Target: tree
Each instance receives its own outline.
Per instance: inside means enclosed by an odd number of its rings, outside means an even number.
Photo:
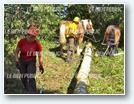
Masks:
[[[78,4],[80,5],[76,4],[70,4],[69,6],[68,4],[67,13],[68,13],[66,17],[66,19],[73,20],[74,17],[77,16],[81,18],[82,19],[91,19],[93,23],[94,28],[100,30],[101,37],[100,37],[102,40],[105,31],[108,25],[116,25],[120,27],[122,35],[121,38],[121,44],[123,47],[124,40],[123,42],[124,38],[124,5],[120,4]]]

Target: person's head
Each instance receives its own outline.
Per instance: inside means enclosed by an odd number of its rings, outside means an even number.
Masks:
[[[28,27],[27,36],[30,41],[33,41],[37,38],[35,37],[39,35],[39,31],[37,27],[35,25],[31,25]]]
[[[76,22],[74,23],[79,24],[80,20],[80,18],[79,17],[75,17],[73,20],[73,22]]]

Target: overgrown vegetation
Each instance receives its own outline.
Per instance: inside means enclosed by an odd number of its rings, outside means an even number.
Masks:
[[[74,5],[70,4],[68,5],[50,4],[52,5],[35,4],[29,5],[31,4],[5,4],[4,28],[5,30],[4,37],[4,64],[5,78],[4,83],[5,93],[20,94],[25,93],[25,91],[20,80],[21,79],[10,78],[6,78],[9,73],[15,74],[13,73],[19,73],[15,66],[14,55],[15,48],[18,40],[26,35],[26,30],[28,25],[33,22],[37,24],[40,30],[40,34],[38,38],[44,46],[44,55],[45,69],[45,73],[41,75],[39,71],[37,71],[36,80],[38,89],[44,88],[46,93],[61,93],[65,94],[66,93],[72,79],[73,78],[82,58],[76,55],[74,57],[74,62],[70,64],[66,63],[63,58],[57,56],[55,53],[59,51],[58,49],[59,45],[58,41],[59,29],[59,25],[61,21],[65,19],[72,20],[75,16],[79,16],[82,19],[88,18],[92,20],[95,30],[99,30],[100,37],[98,38],[102,39],[105,30],[108,25],[113,24],[119,25],[122,33],[120,45],[120,51],[124,53],[124,9],[123,5],[106,5],[108,4],[102,5],[84,5],[86,4],[78,5]],[[100,57],[95,57],[93,54],[93,58],[91,67],[91,71],[89,75],[89,83],[88,90],[89,94],[124,94],[124,55],[117,56],[113,57],[104,56]],[[96,43],[98,44],[93,44],[95,48],[99,50],[100,43]],[[117,9],[108,9],[114,7]]]

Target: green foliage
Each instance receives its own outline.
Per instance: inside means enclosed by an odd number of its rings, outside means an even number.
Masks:
[[[124,92],[124,55],[118,55],[120,56],[110,57],[94,57],[92,62],[90,75],[89,76],[89,81],[88,92],[92,94],[123,94]],[[94,75],[92,78],[92,74]]]
[[[124,6],[121,4],[111,4],[113,5],[105,4],[100,4],[92,5],[86,4],[88,5],[83,4],[77,5],[79,4],[71,4],[69,5],[68,6],[68,10],[67,8],[68,13],[66,17],[66,19],[71,19],[71,20],[76,16],[80,17],[82,19],[91,19],[93,24],[94,29],[99,31],[99,33],[101,36],[100,38],[102,39],[104,35],[104,33],[108,25],[116,25],[120,27],[122,35],[121,38],[121,44],[119,45],[124,46],[124,41],[123,43],[124,37]]]
[[[38,38],[43,45],[44,49],[44,56],[46,71],[41,77],[40,72],[37,71],[37,75],[36,79],[38,88],[45,86],[46,93],[67,93],[67,89],[74,74],[80,63],[81,57],[75,56],[74,57],[76,61],[70,65],[70,64],[65,63],[65,61],[55,55],[55,51],[51,51],[59,46],[57,38],[55,38],[59,36],[59,25],[61,21],[65,19],[72,20],[75,16],[79,16],[82,20],[83,19],[87,18],[92,20],[94,28],[100,30],[101,38],[103,38],[104,31],[108,25],[113,24],[119,25],[121,29],[122,34],[121,39],[121,46],[124,46],[124,12],[123,5],[119,4],[113,5],[102,4],[98,5],[97,4],[91,5],[82,4],[78,5],[72,4],[67,5],[55,4],[5,4],[4,26],[4,46],[5,72],[9,72],[11,73],[18,72],[15,67],[14,57],[14,53],[16,45],[19,39],[25,35],[26,35],[25,31],[29,25],[29,24],[33,22],[37,24],[40,30],[40,34]],[[91,68],[91,72],[89,76],[89,83],[88,90],[90,94],[116,94],[124,93],[124,55],[114,57],[93,57],[93,59]],[[5,93],[25,93],[24,89],[21,84],[20,80],[9,79],[5,79]],[[112,9],[107,9],[111,7],[118,7],[118,10]],[[98,43],[93,45],[96,47],[101,45],[100,44]],[[16,32],[17,29],[20,32]],[[94,75],[94,77],[90,76]],[[108,8],[105,10],[103,9]]]
[[[58,16],[57,11],[61,12],[60,11],[62,10],[63,6],[63,5],[54,4],[48,5],[40,5],[34,4],[36,5],[32,5],[33,10],[32,15],[30,19],[37,23],[39,26],[40,30],[40,34],[39,38],[47,37],[45,38],[51,40],[52,40],[54,36],[57,36],[58,34],[57,32],[61,18],[61,17]]]
[[[26,4],[22,4],[24,5],[18,4],[5,4],[4,7],[5,7],[4,24],[4,46],[5,46],[4,50],[5,54],[5,58],[9,59],[9,56],[13,56],[13,52],[14,53],[17,41],[22,37],[24,37],[26,34],[27,28],[29,25],[30,24],[34,22],[35,23],[39,26],[40,31],[40,35],[39,35],[38,39],[54,40],[54,37],[58,35],[58,31],[57,31],[59,26],[60,20],[63,17],[58,16],[58,12],[59,13],[62,11],[63,7],[63,5],[53,4],[48,5],[44,5],[32,4],[34,5]]]

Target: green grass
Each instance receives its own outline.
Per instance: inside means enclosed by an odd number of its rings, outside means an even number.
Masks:
[[[110,57],[105,56],[101,57],[93,57],[92,62],[90,75],[89,73],[89,79],[88,92],[91,94],[123,94],[124,92],[124,55],[118,55],[120,56]],[[66,62],[52,53],[53,52],[48,51],[49,48],[54,48],[59,46],[54,43],[55,42],[47,42],[47,40],[44,44],[45,49],[43,50],[48,52],[47,53],[46,58],[47,56],[46,65],[46,72],[44,76],[45,76],[44,78],[45,82],[44,82],[47,90],[52,90],[54,89],[63,93],[66,93],[67,88],[77,68],[80,63],[80,59],[82,59],[76,55],[75,56],[75,61],[77,62],[74,62],[71,64],[66,63]],[[51,54],[48,54],[49,53]]]
[[[42,84],[43,86],[44,84],[44,88],[46,91],[46,93],[65,93],[63,94],[67,93],[67,89],[69,85],[72,78],[73,77],[76,70],[79,65],[80,60],[78,56],[75,55],[74,57],[76,61],[72,62],[74,63],[69,64],[65,62],[66,61],[61,58],[62,57],[58,57],[55,55],[55,51],[52,51],[51,53],[50,49],[53,49],[58,47],[60,45],[53,43],[55,42],[45,41],[47,42],[42,42],[42,43],[44,47],[44,51],[45,67],[45,72],[42,77],[38,77],[42,75],[38,72],[37,73],[37,86],[40,90]]]
[[[37,69],[36,80],[38,90],[42,88],[42,86],[45,90],[45,93],[57,94],[66,94],[71,81],[75,74],[75,73],[79,66],[81,59],[81,57],[76,55],[74,57],[74,62],[70,63],[70,64],[65,62],[61,57],[57,57],[55,53],[58,48],[56,48],[60,45],[52,41],[46,41],[42,40],[41,43],[43,44],[44,50],[44,58],[45,68],[45,72],[46,73],[42,74]],[[105,56],[101,57],[100,56],[96,57],[94,56],[92,57],[91,70],[89,76],[89,84],[87,88],[89,94],[123,94],[124,92],[124,55],[118,55],[120,56],[110,57]],[[25,93],[24,88],[23,88],[20,80],[19,79],[13,80],[15,79],[8,80],[10,79],[5,79],[5,93]],[[13,58],[9,59],[7,57],[4,58],[8,60],[13,63],[6,63],[5,68],[5,72],[14,72],[18,73],[18,72],[15,67],[15,63],[13,62]]]
[[[101,57],[94,57],[92,61],[91,71],[89,75],[89,79],[90,85],[89,83],[88,89],[89,93],[94,94],[124,94],[124,55],[118,55],[120,56],[109,57],[105,56]],[[94,77],[92,77],[92,74],[96,74],[96,76]],[[91,78],[90,76],[91,74]]]

